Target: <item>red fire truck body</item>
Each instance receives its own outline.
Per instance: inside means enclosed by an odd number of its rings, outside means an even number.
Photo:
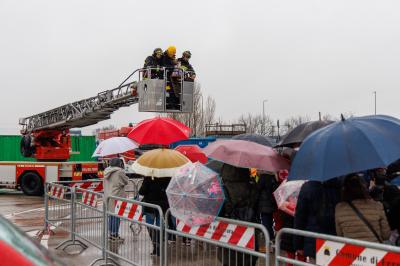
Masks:
[[[0,161],[0,187],[7,188],[21,189],[26,195],[39,195],[43,193],[43,183],[47,182],[62,181],[76,181],[103,177],[103,172],[104,168],[102,163],[94,162],[23,162],[14,162]]]

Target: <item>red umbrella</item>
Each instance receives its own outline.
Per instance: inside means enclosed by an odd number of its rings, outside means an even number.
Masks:
[[[128,135],[127,137],[135,141],[140,144],[155,144],[168,145],[174,142],[182,140],[188,139],[191,131],[191,129],[187,127],[183,124],[175,120],[170,118],[156,117],[157,118],[148,119],[141,122],[134,127]]]
[[[210,144],[206,147],[203,150],[206,155],[211,158],[234,166],[246,168],[253,168],[275,172],[284,169],[289,169],[289,161],[282,157],[276,152],[272,148],[249,141],[239,140],[219,140]]]
[[[198,161],[203,164],[205,164],[208,160],[207,156],[204,153],[200,148],[198,145],[179,145],[179,146],[175,148],[175,149],[184,155],[193,162],[197,162]]]

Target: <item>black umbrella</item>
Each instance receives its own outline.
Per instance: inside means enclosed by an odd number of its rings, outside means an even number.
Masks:
[[[275,142],[275,141],[268,137],[263,135],[258,134],[254,134],[246,133],[247,134],[243,134],[237,135],[232,137],[232,139],[240,140],[244,140],[254,142],[265,146],[272,147],[274,146]]]
[[[277,147],[292,147],[301,144],[305,138],[313,132],[334,122],[332,121],[323,121],[319,120],[317,121],[312,121],[300,124],[300,125],[296,127],[287,134],[285,136],[276,146]]]

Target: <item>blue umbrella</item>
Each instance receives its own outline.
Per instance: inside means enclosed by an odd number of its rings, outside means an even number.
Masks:
[[[345,120],[342,115],[342,120],[331,124],[314,132],[305,139],[295,157],[292,164],[288,180],[313,180],[322,181],[352,173],[385,166],[400,158],[400,120],[393,117],[381,115],[356,117]]]

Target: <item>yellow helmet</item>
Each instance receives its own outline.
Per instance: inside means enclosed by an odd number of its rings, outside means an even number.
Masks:
[[[174,57],[172,56],[176,55],[176,47],[174,46],[169,46],[167,49],[167,55],[170,57]]]

